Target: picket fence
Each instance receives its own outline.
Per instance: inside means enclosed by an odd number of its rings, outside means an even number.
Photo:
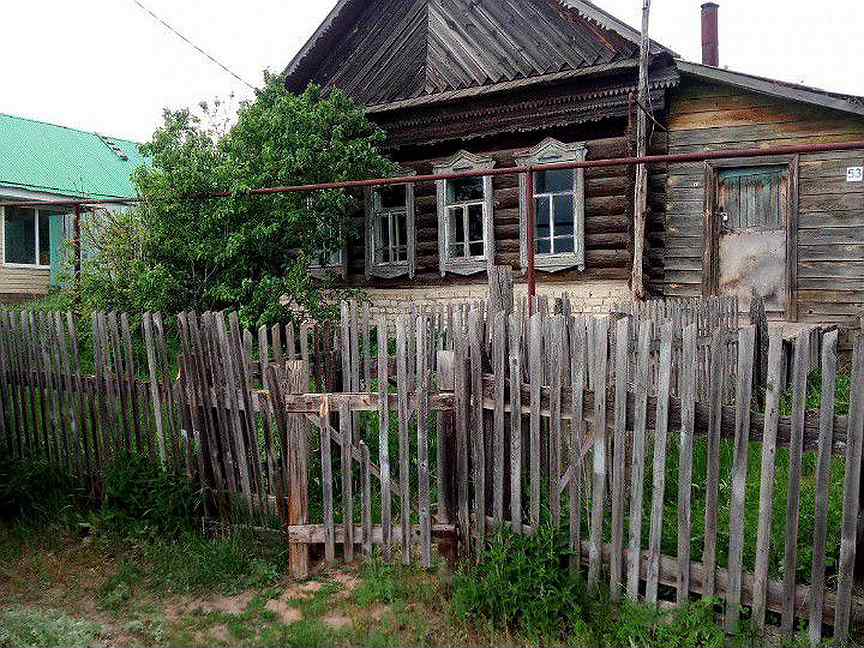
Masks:
[[[476,555],[499,526],[531,534],[542,524],[559,525],[571,545],[574,568],[586,568],[589,587],[605,581],[613,595],[655,603],[664,596],[682,604],[694,597],[721,598],[727,630],[737,632],[744,605],[757,626],[778,621],[786,634],[805,623],[814,644],[826,634],[847,643],[851,624],[864,618],[864,602],[854,593],[864,412],[864,336],[854,339],[849,415],[835,416],[839,332],[801,332],[790,349],[776,329],[768,335],[765,381],[754,380],[758,329],[738,324],[737,308],[726,303],[689,302],[619,311],[608,317],[574,315],[569,301],[518,303],[505,296],[480,303],[423,308],[393,319],[372,316],[368,304],[342,303],[342,320],[334,326],[309,323],[243,331],[236,313],[182,313],[172,320],[169,334],[162,316],[96,313],[85,336],[71,313],[0,312],[0,447],[22,459],[40,456],[65,466],[98,496],[102,468],[124,449],[141,452],[200,483],[209,519],[228,519],[240,501],[258,526],[278,521],[290,545],[292,571],[307,573],[312,545],[323,545],[327,562],[371,553],[376,545],[385,558],[432,565],[434,542],[455,543],[462,556]],[[784,542],[780,581],[768,577],[779,448],[787,448]],[[808,453],[816,456],[813,537],[799,535],[803,466]],[[693,538],[694,444],[705,443],[704,535]],[[820,410],[807,410],[807,379],[815,344],[822,378]],[[839,547],[828,546],[830,496],[843,502]],[[758,504],[747,500],[748,456],[760,454]],[[676,553],[662,553],[663,517],[675,511]],[[745,546],[745,512],[758,509],[756,547]],[[813,557],[809,584],[800,584],[799,557],[805,544]],[[830,493],[832,461],[843,463],[842,493]],[[732,473],[720,475],[722,444],[732,444]],[[781,416],[781,401],[791,393],[791,416]],[[752,572],[745,571],[745,551],[755,553]],[[720,515],[729,483],[728,522]],[[676,477],[677,493],[666,492],[669,475]],[[694,547],[701,548],[701,561],[691,560]]]

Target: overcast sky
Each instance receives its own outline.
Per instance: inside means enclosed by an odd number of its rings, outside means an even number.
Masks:
[[[141,141],[146,140],[161,120],[162,108],[196,105],[200,100],[234,95],[236,100],[250,97],[250,90],[184,43],[129,0],[12,0],[3,3],[0,42],[0,111]],[[720,0],[720,64],[733,69],[864,96],[864,4],[859,0],[829,0],[821,2],[798,0]],[[264,68],[281,71],[335,4],[336,0],[141,0],[146,5],[249,82],[260,85]],[[700,60],[699,12],[701,0],[652,0],[652,36],[690,60]],[[638,25],[642,0],[594,0],[599,5],[633,25]]]

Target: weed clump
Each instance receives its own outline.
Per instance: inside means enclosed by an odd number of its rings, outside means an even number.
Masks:
[[[563,535],[552,527],[543,526],[532,537],[501,530],[494,536],[477,564],[463,566],[453,581],[453,610],[458,619],[475,624],[486,624],[489,629],[523,637],[532,643],[565,643],[582,646],[637,646],[646,648],[672,646],[691,648],[718,648],[724,645],[726,635],[715,620],[714,600],[701,601],[669,612],[658,611],[655,607],[628,602],[618,605],[611,601],[608,592],[598,589],[589,591],[578,572],[569,567],[573,556]]]

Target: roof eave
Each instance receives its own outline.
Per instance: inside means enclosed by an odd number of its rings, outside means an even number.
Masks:
[[[799,86],[793,86],[779,81],[713,67],[678,59],[675,63],[681,73],[687,74],[711,81],[739,87],[769,96],[778,97],[853,114],[864,117],[864,103],[859,104],[828,93]]]

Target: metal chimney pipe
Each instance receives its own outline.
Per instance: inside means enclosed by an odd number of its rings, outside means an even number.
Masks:
[[[708,66],[719,67],[719,41],[718,16],[719,4],[712,2],[705,2],[701,7],[702,64]]]

